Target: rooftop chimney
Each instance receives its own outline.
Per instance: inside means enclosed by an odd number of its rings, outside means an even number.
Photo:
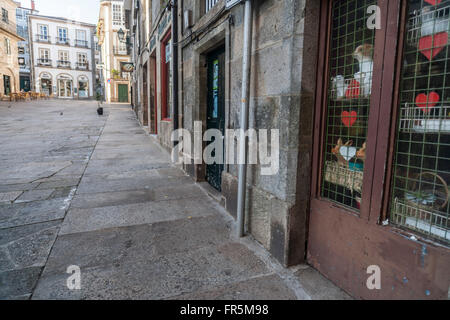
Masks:
[[[32,11],[35,11],[35,1],[33,0],[31,0],[31,7]]]

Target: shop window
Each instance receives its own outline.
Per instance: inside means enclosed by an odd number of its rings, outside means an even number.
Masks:
[[[399,109],[391,199],[391,211],[392,223],[410,229],[434,239],[450,242],[449,200],[450,164],[450,61],[449,57],[450,1],[433,1],[409,0],[405,41],[403,52],[403,67],[400,85]]]
[[[332,3],[329,61],[329,73],[328,78],[330,83],[327,95],[325,122],[326,130],[324,137],[324,157],[321,196],[355,210],[360,210],[365,158],[365,150],[367,146],[367,131],[372,87],[373,57],[375,38],[375,29],[366,28],[369,16],[366,8],[377,3],[373,0],[339,0]]]
[[[320,52],[323,62],[319,61],[316,125],[322,129],[315,132],[313,172],[315,177],[313,183],[312,214],[319,212],[335,215],[357,213],[359,217],[384,226],[390,225],[421,238],[450,244],[449,200],[450,160],[450,0],[435,1],[431,0],[380,1],[372,0],[322,0],[328,10],[322,11],[326,22],[322,22],[320,30],[328,30],[327,34],[321,34],[322,44]],[[367,23],[371,18],[371,9],[378,5],[382,14],[379,29],[369,28]]]

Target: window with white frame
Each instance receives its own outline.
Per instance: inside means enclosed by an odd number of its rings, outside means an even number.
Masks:
[[[113,16],[113,23],[115,22],[122,23],[123,19],[123,17],[122,6],[119,4],[113,4],[112,8],[114,9],[112,10]]]
[[[77,53],[77,67],[80,69],[87,69],[88,65],[87,54],[85,53]]]
[[[38,25],[39,34],[38,36],[39,40],[46,41],[48,41],[48,26],[46,25]]]
[[[69,52],[67,51],[59,51],[58,56],[59,56],[59,60],[61,61],[68,62],[69,60]]]
[[[39,55],[38,64],[45,65],[51,64],[50,63],[50,50],[45,48],[39,48]]]
[[[76,46],[87,47],[88,47],[87,37],[86,35],[86,31],[84,30],[76,30],[76,38],[75,43],[76,41]]]
[[[49,59],[49,51],[50,50],[46,49],[41,48],[40,50],[39,48],[39,55],[40,59]]]
[[[87,61],[87,55],[84,53],[78,53],[77,57],[77,61],[80,63],[86,63]]]
[[[58,42],[63,43],[67,43],[68,39],[68,32],[67,28],[58,27]]]

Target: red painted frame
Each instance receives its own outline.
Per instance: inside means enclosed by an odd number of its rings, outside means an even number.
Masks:
[[[151,65],[153,66],[154,88],[154,110],[155,116],[154,120],[155,124],[155,128],[154,133],[157,134],[158,134],[158,98],[157,91],[158,87],[157,74],[157,66],[156,57],[152,55],[151,56],[152,61]],[[156,49],[155,51],[154,50],[156,56]]]
[[[161,68],[161,116],[163,121],[171,121],[171,118],[168,117],[168,112],[167,107],[168,109],[167,97],[168,99],[167,77],[168,77],[165,58],[166,58],[166,49],[167,45],[171,38],[171,31],[170,29],[163,38],[161,42],[161,58],[160,62]]]
[[[398,109],[398,97],[402,63],[407,0],[378,0],[378,4],[382,11],[382,27],[376,34],[372,96],[370,107],[367,156],[364,175],[363,198],[360,214],[343,206],[321,197],[320,192],[324,147],[325,117],[328,85],[331,19],[331,5],[333,0],[321,0],[318,67],[317,74],[313,145],[313,162],[311,186],[311,200],[308,235],[307,261],[336,284],[357,298],[416,298],[438,299],[446,298],[448,293],[448,265],[450,265],[450,252],[448,248],[431,242],[416,234],[417,241],[410,238],[413,231],[405,231],[392,225],[381,225],[382,221],[387,218],[389,205]],[[382,290],[368,290],[364,282],[367,277],[366,268],[374,263],[382,269]],[[409,283],[398,283],[402,276],[408,277]],[[427,252],[420,257],[417,253],[422,252],[425,247]]]

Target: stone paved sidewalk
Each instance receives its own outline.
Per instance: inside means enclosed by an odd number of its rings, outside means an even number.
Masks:
[[[105,116],[99,117],[96,113],[96,103],[73,101],[42,101],[14,104],[0,103],[0,299],[313,299],[349,299],[347,295],[307,265],[286,269],[273,260],[252,238],[236,239],[233,235],[234,222],[226,212],[196,184],[179,169],[171,164],[169,154],[141,129],[130,107],[122,105],[106,105]],[[66,283],[68,277],[67,268],[72,265],[80,266],[81,274],[81,290],[69,290]]]

